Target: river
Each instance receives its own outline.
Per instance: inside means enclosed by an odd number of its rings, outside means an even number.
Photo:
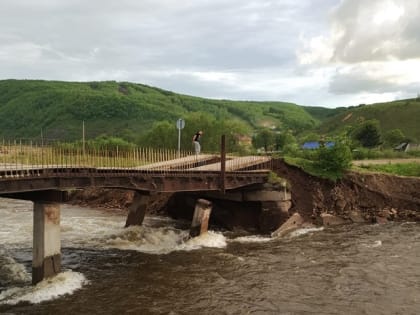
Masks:
[[[125,216],[116,210],[101,210],[62,205],[61,217],[62,239],[62,273],[52,279],[43,281],[35,287],[31,286],[32,232],[32,202],[0,199],[0,313],[11,314],[265,314],[420,314],[420,223],[392,223],[384,225],[350,225],[333,228],[301,229],[284,238],[272,239],[267,236],[250,235],[243,232],[229,232],[213,228],[207,235],[188,241],[188,223],[160,217],[147,217],[143,226],[124,229]]]

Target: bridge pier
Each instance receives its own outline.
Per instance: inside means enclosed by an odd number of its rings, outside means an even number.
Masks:
[[[207,232],[208,230],[208,224],[212,208],[212,204],[210,201],[203,199],[198,199],[196,203],[194,213],[190,230],[190,237],[195,237]]]
[[[129,207],[125,227],[128,227],[134,225],[141,225],[144,219],[148,204],[150,200],[150,195],[148,195],[142,194],[136,191],[134,195],[132,204]]]
[[[197,229],[201,228],[200,213],[202,206],[197,200],[201,198],[211,201],[211,219],[214,224],[218,225],[230,230],[234,230],[238,228],[244,229],[249,231],[267,234],[272,232],[279,228],[289,217],[289,210],[292,204],[291,198],[291,194],[282,187],[277,187],[270,185],[248,187],[244,189],[228,190],[224,194],[216,191],[187,192],[177,193],[172,196],[167,205],[168,213],[174,218],[181,218],[189,220],[194,217],[193,222],[193,226]]]
[[[60,227],[60,205],[57,203],[51,203],[35,201],[34,204],[33,227],[33,250],[32,273],[32,283],[36,284],[46,278],[51,277],[59,273],[61,269],[61,250]]]

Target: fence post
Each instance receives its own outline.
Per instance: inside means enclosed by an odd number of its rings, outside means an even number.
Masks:
[[[226,152],[225,139],[225,135],[222,135],[221,138],[221,159],[220,178],[220,189],[221,193],[225,194],[225,179],[226,161]]]

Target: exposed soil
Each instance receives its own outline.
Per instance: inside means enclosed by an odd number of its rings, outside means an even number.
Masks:
[[[73,191],[70,196],[70,204],[93,207],[94,208],[117,209],[121,209],[121,211],[127,212],[129,206],[133,203],[134,191],[119,189],[88,188],[90,189]],[[168,193],[160,193],[158,194],[151,195],[150,203],[148,206],[147,213],[152,214],[157,214],[165,212],[165,206],[172,194]]]
[[[335,183],[329,180],[320,179],[307,174],[297,167],[288,165],[281,160],[277,160],[274,164],[274,170],[279,176],[287,179],[291,185],[292,205],[291,212],[298,212],[308,219],[310,218],[315,221],[319,220],[321,213],[325,212],[346,218],[350,217],[351,212],[357,211],[361,213],[365,219],[375,222],[379,218],[410,220],[420,221],[420,178],[406,177],[375,173],[363,173],[349,172],[340,180]]]

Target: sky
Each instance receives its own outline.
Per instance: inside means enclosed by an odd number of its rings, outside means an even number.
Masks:
[[[416,97],[420,92],[420,0],[168,0],[0,0],[0,79],[33,79],[75,81],[103,81],[107,80],[126,81],[145,84],[184,94],[216,99],[224,99],[291,102],[301,105],[333,107],[348,106]]]

